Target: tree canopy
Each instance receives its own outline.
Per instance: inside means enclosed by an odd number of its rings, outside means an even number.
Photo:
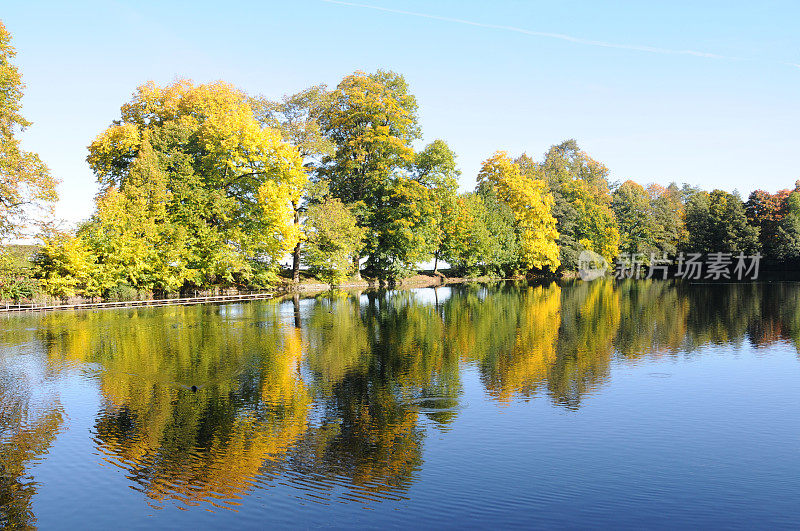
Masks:
[[[700,192],[691,196],[686,206],[686,228],[688,235],[684,248],[689,251],[703,253],[714,252],[732,252],[741,251],[749,254],[756,251],[758,247],[758,228],[748,224],[743,203],[738,195],[716,189],[711,192]]]
[[[298,200],[307,180],[298,149],[283,141],[278,130],[262,126],[256,119],[250,99],[242,92],[223,82],[199,85],[184,80],[162,87],[149,83],[139,87],[132,100],[121,107],[121,117],[91,143],[87,160],[96,175],[100,188],[95,215],[77,231],[95,267],[99,293],[84,291],[88,295],[101,294],[119,284],[165,292],[193,286],[199,287],[245,281],[258,285],[269,281],[280,258],[299,241],[299,228],[295,225],[292,204]]]
[[[583,249],[598,253],[610,262],[618,254],[620,237],[617,221],[611,208],[612,199],[610,194],[608,180],[608,169],[582,151],[573,139],[551,147],[539,164],[526,155],[516,160],[524,173],[545,180],[554,199],[552,212],[557,221],[558,241],[561,265],[568,269],[576,269],[578,256]]]
[[[495,191],[498,198],[507,204],[513,213],[519,241],[519,259],[523,268],[540,270],[547,269],[554,271],[560,266],[559,253],[556,243],[558,232],[556,228],[556,220],[551,213],[554,201],[544,181],[521,174],[519,167],[511,160],[505,152],[499,152],[484,162],[478,176],[478,185],[491,186]]]

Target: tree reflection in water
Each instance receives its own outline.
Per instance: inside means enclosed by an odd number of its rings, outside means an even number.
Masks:
[[[57,313],[46,317],[45,325],[51,357],[77,356],[84,362],[101,363],[100,384],[106,402],[96,421],[95,437],[107,460],[121,467],[142,492],[154,500],[177,499],[191,505],[201,502],[231,506],[251,487],[265,460],[280,458],[304,431],[312,397],[299,376],[303,340],[297,330],[280,324],[275,306],[243,305],[213,308],[171,308],[166,316],[150,311],[132,312],[102,312],[69,316]],[[62,319],[79,319],[82,326],[65,329]]]
[[[37,491],[37,483],[31,474],[30,466],[44,458],[63,423],[62,409],[57,399],[43,390],[44,382],[40,375],[42,367],[37,365],[33,356],[22,356],[18,358],[0,358],[0,528],[19,529],[34,528],[36,520],[32,507],[32,500]]]
[[[462,285],[439,290],[331,293],[312,298],[236,305],[49,314],[32,320],[10,321],[0,335],[3,347],[32,343],[45,347],[50,367],[94,367],[103,402],[94,425],[94,438],[105,459],[120,468],[133,485],[155,503],[170,500],[232,508],[257,484],[266,487],[279,482],[296,486],[307,499],[397,499],[406,496],[423,463],[423,446],[430,427],[446,432],[459,416],[465,367],[477,369],[487,395],[501,405],[520,400],[542,399],[568,409],[578,409],[585,398],[611,379],[613,362],[630,363],[667,356],[692,356],[708,344],[765,346],[777,342],[800,342],[800,286],[793,284],[692,285],[669,282],[599,280],[538,284]],[[26,464],[46,452],[61,424],[60,407],[55,399],[31,409],[27,393],[34,384],[17,382],[6,369],[0,379],[3,523],[31,524],[30,501],[36,486],[25,477]]]

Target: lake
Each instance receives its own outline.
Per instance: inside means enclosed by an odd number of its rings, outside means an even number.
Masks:
[[[800,491],[800,283],[694,284],[673,282],[596,280],[541,284],[509,283],[388,291],[338,293],[235,304],[0,316],[0,524],[49,528],[362,527],[710,528],[797,528]]]

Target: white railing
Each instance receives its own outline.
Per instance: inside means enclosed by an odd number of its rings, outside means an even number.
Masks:
[[[92,309],[138,307],[153,307],[173,305],[189,305],[220,302],[230,302],[267,299],[274,297],[274,292],[251,292],[239,292],[235,294],[203,296],[185,297],[166,299],[155,299],[131,301],[123,301],[92,303],[54,304],[46,304],[38,305],[33,303],[27,304],[20,303],[16,304],[6,303],[4,305],[0,304],[0,313],[34,311],[44,311],[78,309]]]

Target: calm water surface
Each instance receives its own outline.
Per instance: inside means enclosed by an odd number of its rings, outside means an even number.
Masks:
[[[695,285],[642,281],[540,285],[512,284],[333,295],[225,305],[64,313],[0,317],[0,525],[52,528],[169,527],[549,527],[553,528],[626,527],[796,528],[800,523],[800,284]]]

